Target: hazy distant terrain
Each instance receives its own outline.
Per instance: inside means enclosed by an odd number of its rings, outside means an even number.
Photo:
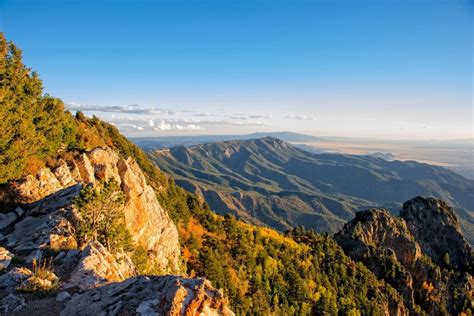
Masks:
[[[287,142],[297,145],[301,148],[316,153],[338,153],[358,155],[370,155],[389,160],[413,160],[446,167],[462,175],[467,178],[474,179],[474,139],[436,141],[384,140],[331,137],[320,137],[288,132],[275,132],[271,133],[255,133],[247,135],[227,135],[193,136],[146,137],[132,138],[134,142],[147,151],[178,146],[190,146],[221,141],[255,139],[268,136],[275,137]]]
[[[320,231],[335,232],[347,221],[353,218],[355,211],[372,207],[385,207],[397,212],[402,202],[419,195],[441,198],[455,206],[468,238],[473,242],[474,232],[474,181],[465,178],[445,168],[412,161],[391,161],[371,156],[332,154],[315,154],[275,138],[268,137],[260,139],[241,140],[211,143],[187,147],[181,146],[165,149],[150,151],[152,158],[160,168],[172,175],[180,185],[204,198],[217,213],[232,213],[254,224],[264,224],[283,230],[300,225]]]
[[[284,141],[292,143],[315,142],[321,140],[318,138],[313,136],[290,132],[273,132],[267,133],[259,132],[245,135],[211,135],[189,136],[171,136],[149,137],[130,137],[131,140],[145,150],[148,151],[156,149],[170,148],[180,146],[190,146],[215,142],[219,142],[233,140],[243,140],[256,139],[268,136],[278,138]]]
[[[413,160],[446,167],[457,172],[467,178],[474,179],[474,139],[455,140],[443,141],[387,141],[368,139],[342,138],[327,138],[321,137],[316,140],[309,142],[296,142],[315,148],[319,151],[361,155],[377,153],[382,153],[386,155],[385,159],[400,160]]]

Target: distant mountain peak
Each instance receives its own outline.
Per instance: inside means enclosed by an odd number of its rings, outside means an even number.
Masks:
[[[208,143],[190,147],[171,148],[168,152],[152,152],[153,159],[163,170],[174,176],[179,184],[200,195],[210,204],[211,208],[221,214],[230,213],[243,217],[255,224],[265,223],[283,231],[295,226],[301,225],[322,232],[327,231],[336,232],[345,221],[352,219],[356,211],[366,208],[389,205],[391,211],[398,210],[402,203],[415,195],[432,196],[444,199],[454,206],[463,226],[468,228],[472,221],[474,182],[466,179],[447,169],[415,162],[389,161],[372,157],[323,153],[319,154],[312,153],[272,135],[268,135],[262,138]],[[470,241],[474,240],[474,235],[466,231],[466,236]],[[240,191],[239,195],[231,194]]]

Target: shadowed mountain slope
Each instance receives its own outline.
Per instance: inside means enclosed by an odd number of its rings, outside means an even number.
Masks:
[[[281,230],[300,225],[320,231],[336,232],[344,222],[353,218],[355,211],[369,207],[384,207],[393,211],[398,210],[403,202],[417,195],[439,197],[454,206],[468,239],[472,242],[474,237],[474,181],[465,178],[445,168],[409,161],[387,161],[376,157],[333,154],[314,154],[272,137],[267,137],[259,139],[230,141],[206,144],[189,147],[178,147],[151,152],[151,157],[163,170],[173,175],[178,183],[190,191],[197,193],[209,203],[212,209],[222,214],[232,213],[254,224],[266,224]]]

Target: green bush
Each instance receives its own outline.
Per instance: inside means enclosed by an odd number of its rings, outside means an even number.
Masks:
[[[82,245],[92,240],[99,241],[111,251],[124,250],[129,252],[132,248],[131,236],[125,226],[125,220],[123,210],[125,198],[120,188],[115,180],[108,180],[110,181],[100,183],[95,186],[87,186],[82,189],[79,196],[74,201],[74,205],[77,210],[76,232],[78,241]]]

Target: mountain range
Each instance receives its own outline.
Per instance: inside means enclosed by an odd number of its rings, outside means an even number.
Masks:
[[[211,135],[189,136],[171,136],[149,137],[131,137],[130,140],[132,141],[143,149],[147,151],[158,149],[168,148],[180,146],[194,146],[194,145],[233,140],[245,140],[256,139],[266,137],[273,137],[281,139],[288,142],[296,142],[300,143],[307,142],[312,142],[320,140],[320,138],[314,136],[291,132],[256,132],[256,133],[241,135]]]
[[[374,207],[383,207],[397,213],[403,202],[417,195],[439,197],[454,206],[466,236],[470,242],[474,243],[474,181],[465,178],[446,168],[410,161],[389,161],[373,156],[348,155],[323,153],[317,154],[297,147],[274,137],[267,137],[259,139],[239,140],[210,143],[187,147],[181,146],[168,149],[156,150],[149,153],[157,165],[175,178],[178,184],[202,197],[213,210],[221,214],[231,213],[251,223],[260,225],[264,224],[282,231],[300,225],[322,232],[337,232],[345,222],[352,219],[357,210]]]

